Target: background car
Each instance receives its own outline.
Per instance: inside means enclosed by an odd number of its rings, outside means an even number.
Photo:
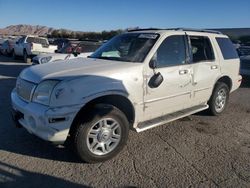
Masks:
[[[76,39],[59,38],[52,40],[50,38],[51,43],[49,44],[57,45],[58,50],[60,50],[66,46],[73,44],[78,44],[80,41]]]
[[[4,41],[4,42],[1,47],[1,53],[4,55],[8,55],[9,56],[13,53],[14,45],[16,41],[17,40],[8,40]]]
[[[2,54],[2,45],[5,41],[5,39],[0,38],[0,54]]]
[[[87,57],[90,55],[98,48],[102,45],[102,42],[96,41],[91,41],[85,40],[87,41],[72,41],[68,43],[64,47],[59,50],[55,51],[58,53],[53,53],[41,54],[37,56],[36,56],[32,59],[33,65],[40,64],[61,60],[72,59],[78,57]]]
[[[250,55],[250,46],[239,46],[237,49],[238,54],[241,58],[241,56],[245,56]]]
[[[250,75],[250,55],[246,55],[248,56],[241,56],[240,59],[241,60],[240,67],[240,74],[245,77],[247,76],[248,78]]]
[[[240,58],[240,74],[245,77],[249,77],[250,75],[250,47],[248,46],[241,46],[237,48],[237,51]]]
[[[29,63],[31,62],[31,58],[39,54],[44,53],[51,53],[57,50],[57,46],[53,45],[50,45],[47,39],[47,38],[30,35],[26,35],[28,36],[24,36],[17,41],[14,46],[13,54],[12,54],[15,59],[18,55],[19,56],[23,57],[25,63]]]

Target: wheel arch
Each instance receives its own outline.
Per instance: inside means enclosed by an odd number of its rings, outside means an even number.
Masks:
[[[216,80],[215,85],[219,82],[223,82],[224,83],[228,86],[229,90],[229,93],[231,91],[232,87],[232,80],[229,76],[225,75],[217,79],[217,82]]]
[[[71,125],[69,133],[70,135],[75,131],[76,127],[77,126],[80,119],[81,117],[82,119],[82,114],[86,114],[98,104],[106,104],[115,106],[117,108],[123,112],[127,118],[131,128],[134,123],[135,117],[135,110],[131,101],[126,97],[120,94],[106,94],[108,95],[99,96],[88,101],[79,111],[75,117]]]

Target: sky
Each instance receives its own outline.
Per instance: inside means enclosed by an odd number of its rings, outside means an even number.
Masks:
[[[171,28],[176,27],[199,28],[231,28],[250,27],[250,0],[162,0],[89,0],[87,1],[81,0],[0,0],[0,29],[9,25],[24,24],[49,26],[49,27],[69,29],[77,31],[97,31],[123,29],[136,27],[145,28],[153,27],[158,28]]]

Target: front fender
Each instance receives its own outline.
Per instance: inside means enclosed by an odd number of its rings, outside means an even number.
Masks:
[[[112,95],[116,94],[128,97],[128,93],[126,88],[121,80],[116,79],[103,76],[89,75],[88,76],[84,76],[79,78],[72,78],[64,81],[58,84],[54,89],[51,96],[50,105],[52,107],[56,107],[72,105],[77,105],[81,104],[83,105],[92,100],[98,97],[104,96],[113,94]]]

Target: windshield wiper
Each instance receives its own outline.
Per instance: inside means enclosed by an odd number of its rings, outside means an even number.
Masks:
[[[105,56],[101,57],[91,57],[94,58],[99,59],[112,60],[116,60],[121,61],[121,58],[117,57],[108,57]]]

